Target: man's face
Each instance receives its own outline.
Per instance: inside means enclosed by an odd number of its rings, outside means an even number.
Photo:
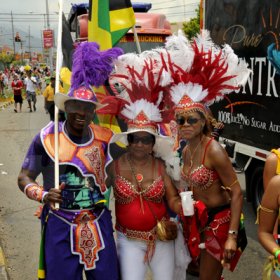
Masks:
[[[54,89],[55,85],[55,79],[51,79],[50,81],[51,83],[51,85]]]
[[[92,122],[95,112],[95,110],[96,106],[92,103],[75,100],[70,100],[65,103],[65,111],[67,114],[67,121],[73,133],[74,131],[80,133],[81,132],[88,127],[91,122]]]

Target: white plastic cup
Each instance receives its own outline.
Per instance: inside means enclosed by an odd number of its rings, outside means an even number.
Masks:
[[[183,212],[184,216],[190,216],[194,215],[193,195],[193,192],[191,191],[184,191],[186,192],[181,192],[180,195],[182,203]]]

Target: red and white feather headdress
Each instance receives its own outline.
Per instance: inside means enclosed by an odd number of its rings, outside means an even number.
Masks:
[[[170,137],[164,136],[159,133],[159,125],[169,122],[173,114],[171,108],[165,100],[168,97],[166,93],[166,87],[170,81],[170,75],[163,69],[161,53],[155,50],[153,51],[145,52],[138,55],[133,53],[123,55],[119,57],[115,64],[115,73],[110,76],[109,83],[117,98],[125,105],[119,108],[118,116],[126,122],[127,126],[127,131],[113,136],[112,142],[121,142],[127,146],[127,134],[142,131],[148,132],[156,137],[156,142],[153,149],[156,155],[164,159],[170,155],[174,140]]]
[[[192,55],[189,54],[189,57],[194,57],[190,64],[189,58],[184,58],[185,53],[178,48],[178,55],[181,59],[180,65],[171,58],[167,65],[168,71],[173,79],[170,89],[171,98],[174,104],[175,114],[188,111],[198,111],[206,115],[206,113],[204,105],[209,105],[224,98],[226,94],[239,90],[241,86],[245,84],[251,72],[248,68],[246,62],[235,55],[231,47],[227,45],[220,47],[214,44],[207,30],[202,30],[200,34],[195,37],[192,42],[188,42],[181,33],[177,36],[173,35],[167,42],[166,47],[167,51],[173,50],[178,46],[184,45]],[[184,63],[188,64],[187,69],[182,67]]]

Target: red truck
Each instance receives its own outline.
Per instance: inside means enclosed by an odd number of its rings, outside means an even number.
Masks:
[[[164,44],[165,40],[171,33],[171,25],[163,14],[148,13],[152,5],[149,3],[132,3],[133,8],[135,13],[136,23],[136,29],[141,49],[141,51],[148,50]],[[73,5],[68,17],[68,22],[70,27],[70,31],[75,33],[75,41],[82,41],[87,40],[88,30],[88,4],[80,4],[78,5]],[[123,48],[124,52],[137,52],[135,40],[132,30],[130,30],[120,41],[117,46]]]

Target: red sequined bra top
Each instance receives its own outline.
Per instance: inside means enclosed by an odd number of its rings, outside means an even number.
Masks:
[[[181,176],[183,180],[185,180],[190,188],[194,187],[197,188],[204,190],[208,189],[213,183],[215,180],[219,179],[219,175],[218,175],[217,171],[208,168],[204,165],[206,153],[208,147],[213,139],[214,138],[211,138],[206,145],[201,165],[196,168],[187,174],[184,173],[183,168],[181,170]]]
[[[114,192],[115,198],[117,203],[124,204],[129,204],[137,198],[139,198],[140,192],[144,200],[153,202],[158,203],[162,202],[162,200],[165,194],[165,188],[163,179],[161,175],[160,164],[158,164],[158,177],[154,180],[152,184],[142,190],[138,190],[138,186],[135,185],[124,177],[120,175],[119,168],[119,163],[118,159],[115,163],[115,172],[116,172]]]

